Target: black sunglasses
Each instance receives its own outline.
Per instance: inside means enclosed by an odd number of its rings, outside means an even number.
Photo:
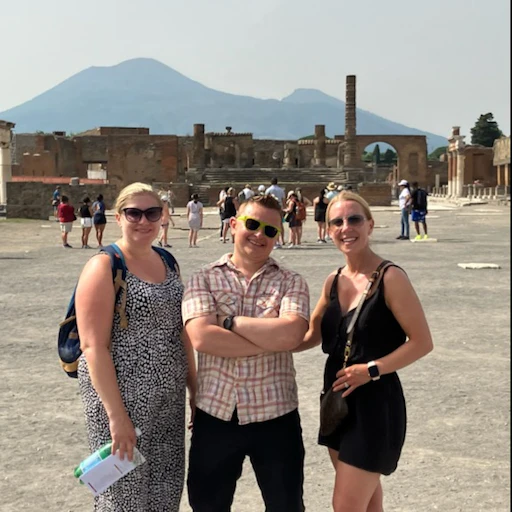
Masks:
[[[335,218],[329,221],[329,226],[333,226],[338,228],[342,227],[345,223],[349,226],[354,227],[359,226],[364,223],[365,219],[364,215],[355,214],[357,215],[352,215],[344,218],[340,217]]]
[[[252,231],[256,231],[262,227],[264,233],[267,237],[272,239],[276,237],[279,233],[280,229],[276,227],[258,220],[251,218],[247,216],[242,216],[237,218],[237,220],[242,220],[245,224],[246,229]]]
[[[145,210],[143,210],[136,208],[125,208],[122,210],[127,220],[132,223],[136,223],[141,221],[143,214],[149,222],[156,222],[161,219],[162,213],[162,207],[152,207]]]

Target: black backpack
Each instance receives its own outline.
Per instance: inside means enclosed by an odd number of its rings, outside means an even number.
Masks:
[[[420,211],[426,211],[427,209],[427,192],[423,189],[419,188],[414,192],[414,197],[413,208]]]
[[[59,325],[58,340],[58,353],[62,367],[69,377],[73,378],[77,378],[78,361],[81,354],[80,341],[76,319],[75,303],[76,285],[68,306],[65,318]],[[123,255],[117,244],[112,244],[103,248],[101,252],[109,255],[111,264],[113,281],[115,292],[115,300],[116,304],[124,289],[123,297],[120,305],[116,305],[115,311],[119,313],[120,317],[120,327],[125,330],[128,326],[128,320],[125,313],[126,303],[126,274],[127,270]],[[169,252],[162,248],[156,247],[151,247],[164,259],[171,269],[179,275],[179,267],[175,259]]]

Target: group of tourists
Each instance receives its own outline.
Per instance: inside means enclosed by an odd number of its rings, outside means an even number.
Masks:
[[[418,182],[412,182],[412,189],[407,180],[403,179],[398,183],[400,191],[399,196],[399,206],[401,214],[401,234],[396,238],[399,240],[410,240],[409,216],[414,223],[416,233],[415,240],[424,240],[428,239],[426,217],[428,213],[428,202],[427,198],[428,194],[423,188],[419,187]],[[420,231],[420,225],[423,225],[423,237]]]
[[[61,195],[61,189],[58,185],[52,195],[52,203],[54,210],[54,215],[56,219],[60,224],[62,244],[64,248],[73,248],[68,242],[68,236],[72,230],[74,221],[77,220],[76,212],[80,217],[80,224],[82,229],[81,244],[81,249],[90,249],[89,242],[89,235],[94,225],[99,250],[103,247],[103,235],[107,221],[105,212],[106,208],[103,195],[99,194],[93,203],[88,196],[84,198],[80,207],[76,210],[66,195]]]
[[[334,471],[333,511],[382,511],[383,496],[380,477],[395,472],[405,438],[406,414],[404,397],[397,371],[432,351],[432,339],[422,306],[404,270],[373,252],[369,242],[375,224],[368,204],[356,193],[342,191],[325,204],[325,229],[346,262],[327,276],[319,299],[310,318],[310,295],[306,279],[269,256],[283,233],[283,212],[298,192],[277,199],[274,193],[255,193],[241,202],[229,188],[220,207],[234,215],[222,220],[223,243],[229,228],[233,243],[232,250],[210,264],[194,272],[184,287],[176,264],[173,269],[152,246],[161,226],[164,205],[161,196],[147,184],[133,183],[121,191],[115,205],[115,215],[123,235],[116,243],[127,265],[126,288],[116,297],[109,256],[102,252],[90,259],[82,271],[76,293],[76,315],[82,350],[78,371],[79,385],[85,411],[88,440],[92,452],[112,439],[112,451],[131,460],[135,445],[147,460],[95,498],[95,511],[178,512],[185,480],[186,387],[189,393],[191,438],[187,480],[188,500],[194,512],[230,512],[236,487],[245,458],[250,460],[267,512],[303,512],[304,451],[293,354],[320,346],[327,357],[323,382],[317,387],[349,407],[347,417],[336,416],[334,408],[326,410],[333,428],[326,434],[322,426],[317,443],[327,447]],[[194,196],[186,209],[198,228],[202,223],[202,209]],[[123,323],[118,306],[123,302],[128,323]]]

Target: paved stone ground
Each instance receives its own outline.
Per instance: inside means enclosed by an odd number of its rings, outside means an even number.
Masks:
[[[372,246],[381,255],[405,267],[423,303],[433,334],[435,349],[427,358],[400,372],[408,405],[408,434],[397,472],[383,479],[386,509],[400,512],[440,510],[472,512],[509,510],[510,430],[510,311],[509,208],[484,206],[454,209],[437,205],[429,214],[430,235],[439,238],[439,243],[415,244],[396,240],[400,217],[393,208],[376,208],[376,228]],[[91,500],[86,489],[79,486],[72,476],[73,466],[87,454],[82,413],[76,381],[67,378],[59,367],[56,351],[56,333],[77,277],[92,251],[60,248],[58,224],[54,222],[0,220],[0,511],[39,511],[54,512],[91,510]],[[309,512],[329,511],[333,474],[325,449],[317,446],[318,400],[325,357],[319,349],[295,356],[306,454],[305,501]],[[276,251],[274,255],[281,262],[305,275],[310,285],[313,307],[326,275],[343,261],[332,245],[317,245],[313,221],[307,220],[304,249]],[[200,250],[187,249],[186,219],[176,216],[178,228],[171,232],[172,251],[181,265],[185,279],[199,266],[218,257],[229,247],[219,243],[216,230],[218,218],[212,209],[200,234]],[[251,468],[246,464],[233,507],[234,512],[261,512],[263,507]],[[484,262],[500,264],[501,270],[463,270],[456,265],[461,262]],[[120,232],[112,221],[106,228],[106,242],[114,241]],[[80,229],[75,228],[69,239],[72,245],[78,246]],[[184,496],[181,512],[190,511]]]

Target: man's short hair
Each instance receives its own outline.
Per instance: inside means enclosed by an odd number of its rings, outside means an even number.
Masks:
[[[412,184],[413,187],[418,188],[419,185],[417,181],[414,181]]]
[[[282,209],[277,200],[273,196],[269,195],[255,195],[250,198],[244,202],[240,206],[239,213],[247,208],[250,204],[257,204],[265,208],[277,211],[281,216]]]
[[[273,185],[277,185],[278,181],[279,180],[275,177],[271,179],[271,184]]]

